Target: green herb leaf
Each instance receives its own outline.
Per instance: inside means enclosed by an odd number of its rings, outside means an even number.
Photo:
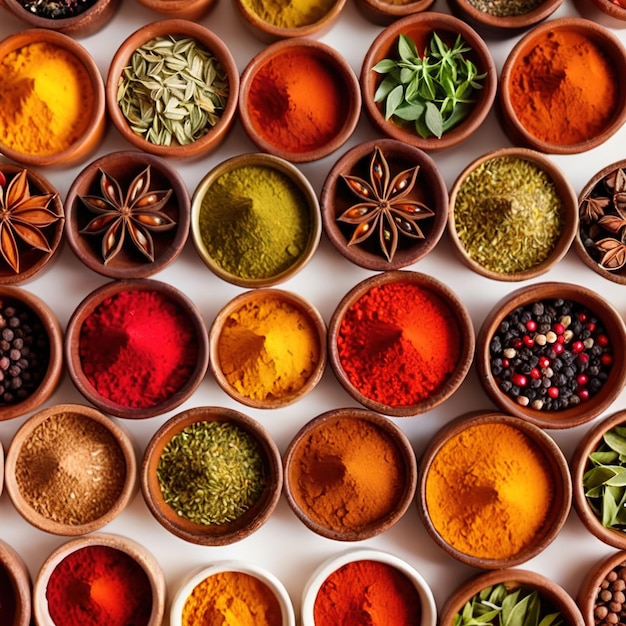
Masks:
[[[611,430],[604,434],[603,439],[604,441],[611,449],[620,454],[626,454],[626,438],[619,433],[614,430]]]
[[[432,134],[438,138],[442,137],[443,131],[443,119],[440,110],[431,102],[427,102],[425,109],[425,122],[428,129]]]

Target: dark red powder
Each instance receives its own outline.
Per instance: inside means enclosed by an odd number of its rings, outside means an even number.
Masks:
[[[197,360],[198,342],[188,318],[177,303],[155,291],[139,290],[122,292],[105,300],[85,320],[80,331],[79,352],[83,371],[90,383],[101,396],[124,407],[139,408],[153,407],[165,401],[182,388],[191,375]]]
[[[0,562],[0,624],[12,624],[15,617],[16,605],[15,591],[14,590],[13,583],[5,566]]]

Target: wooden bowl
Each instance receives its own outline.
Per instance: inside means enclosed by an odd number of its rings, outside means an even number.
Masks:
[[[443,178],[434,160],[426,153],[418,148],[394,139],[380,139],[359,144],[342,155],[328,173],[321,192],[320,201],[323,229],[335,249],[352,262],[366,269],[380,271],[400,269],[418,262],[434,249],[441,238],[446,226],[448,211],[448,192]],[[377,181],[371,171],[378,149],[389,169],[389,177],[386,182],[379,183],[382,192],[381,203],[371,202],[375,206],[380,206],[392,193],[389,189],[394,178],[402,172],[417,167],[417,176],[411,192],[407,196],[400,194],[399,205],[403,204],[407,198],[422,205],[421,219],[416,220],[419,238],[415,236],[415,229],[407,236],[396,224],[397,248],[387,257],[391,250],[386,238],[379,229],[362,242],[351,243],[359,224],[340,219],[351,207],[362,202],[362,198],[353,191],[344,177],[354,176],[371,185]],[[399,221],[402,214],[395,213]],[[391,230],[386,222],[387,232]]]
[[[224,141],[234,122],[236,113],[239,87],[239,74],[233,57],[224,42],[215,34],[203,25],[184,19],[165,19],[142,26],[134,32],[123,42],[115,53],[110,64],[106,84],[106,101],[109,114],[114,125],[123,138],[134,147],[158,156],[188,159],[205,156],[216,149]],[[129,66],[132,56],[137,49],[155,38],[168,36],[190,37],[208,51],[217,61],[225,73],[228,84],[228,96],[217,122],[193,142],[181,144],[174,138],[169,146],[157,144],[134,131],[119,106],[117,98],[119,82],[125,68]]]
[[[317,195],[310,182],[295,165],[280,157],[263,153],[249,153],[235,156],[221,162],[208,172],[198,185],[192,197],[191,220],[191,234],[196,251],[206,266],[221,279],[244,288],[272,287],[293,277],[308,264],[319,244],[322,227]],[[290,226],[276,234],[275,228],[267,217],[271,212],[273,221],[279,209],[283,224],[293,223],[298,231],[294,233],[289,231]],[[261,235],[253,240],[235,237],[233,233],[245,232],[256,227]],[[224,193],[230,193],[231,212],[226,214],[220,200]],[[234,211],[232,195],[241,200],[240,205],[256,211]],[[214,210],[218,211],[205,228],[213,238],[207,239],[203,227]],[[236,189],[234,193],[230,187],[224,192],[224,180]],[[264,265],[257,262],[260,256],[269,261]],[[260,178],[247,178],[251,170]],[[272,186],[277,186],[282,192],[278,197]],[[223,232],[213,235],[221,223]],[[227,216],[233,215],[229,223],[225,221]],[[290,255],[284,255],[282,251],[289,249]],[[216,196],[213,204],[211,193]],[[276,256],[276,249],[282,252]],[[282,199],[277,205],[277,197]]]
[[[202,381],[208,367],[208,333],[199,308],[183,293],[169,284],[151,279],[114,280],[97,288],[85,297],[73,312],[67,325],[64,350],[70,379],[81,394],[91,403],[103,412],[123,418],[142,419],[164,414],[176,408],[190,397]],[[140,320],[140,326],[124,325],[124,321],[130,321],[140,308],[151,307],[151,323],[147,325]],[[120,385],[115,373],[119,369],[125,376],[136,375],[137,379],[128,383],[140,399],[125,396],[124,384]],[[91,365],[97,365],[93,373],[85,371],[85,355],[89,356]],[[154,338],[164,331],[170,334],[165,342],[154,343]],[[180,354],[176,355],[171,340],[175,335]],[[102,345],[83,345],[84,340],[97,343],[96,338]],[[118,302],[119,298],[133,298],[130,302]],[[175,372],[177,380],[175,385],[170,384]],[[160,376],[166,379],[161,381],[157,375],[163,366]],[[142,342],[146,353],[141,356]],[[132,365],[136,372],[127,371]],[[126,341],[131,349],[126,351]]]
[[[385,135],[427,151],[445,149],[459,144],[472,135],[484,121],[491,109],[496,95],[497,73],[493,59],[486,44],[476,31],[461,20],[451,15],[430,11],[410,15],[395,21],[377,35],[367,52],[361,68],[360,81],[365,112],[376,129]],[[441,135],[440,139],[435,136],[422,137],[410,126],[397,124],[393,118],[386,119],[383,102],[374,102],[375,94],[384,76],[371,69],[383,59],[397,58],[398,39],[400,35],[406,35],[415,42],[420,52],[427,46],[434,31],[451,47],[459,34],[471,49],[466,58],[473,62],[479,74],[487,73],[481,88],[475,92],[476,100],[470,113],[461,123]]]
[[[410,442],[402,430],[389,419],[365,409],[347,408],[332,410],[317,416],[302,427],[290,442],[284,455],[284,489],[287,502],[298,519],[308,528],[319,535],[337,541],[361,541],[385,532],[400,520],[413,502],[417,481],[417,465],[414,452]],[[355,463],[356,459],[368,456],[367,470]],[[345,442],[349,433],[354,433],[355,439]]]
[[[562,623],[568,626],[586,626],[578,607],[571,596],[560,586],[544,576],[536,572],[517,568],[511,568],[476,574],[465,581],[446,600],[440,612],[439,625],[444,626],[452,626],[456,615],[479,593],[489,587],[503,584],[507,590],[513,591],[519,589],[528,592],[536,591],[541,602],[540,617],[553,612],[559,612],[562,618]]]
[[[1,497],[4,485],[4,465],[5,461],[4,456],[4,449],[1,442],[0,443],[0,495]]]
[[[0,5],[6,8],[19,19],[30,27],[56,31],[74,38],[82,38],[94,34],[105,26],[113,17],[119,8],[120,0],[96,0],[82,12],[70,17],[47,17],[28,10],[20,0],[1,0]]]
[[[618,526],[608,526],[604,524],[602,516],[604,509],[601,497],[593,497],[593,502],[587,498],[587,488],[585,484],[586,473],[598,464],[591,461],[589,456],[601,449],[609,449],[604,442],[604,435],[616,428],[622,428],[626,423],[626,412],[622,410],[605,417],[580,437],[577,447],[572,457],[571,466],[573,489],[573,500],[575,509],[580,519],[588,531],[604,543],[620,550],[626,549],[626,531]],[[616,460],[609,465],[622,466],[621,461]],[[602,495],[601,481],[596,487]]]
[[[404,270],[395,270],[381,273],[365,279],[353,287],[341,300],[332,315],[328,330],[330,363],[339,382],[353,398],[370,410],[396,417],[413,416],[429,411],[447,400],[462,383],[470,368],[474,352],[474,332],[471,320],[466,308],[453,291],[432,276]],[[374,387],[366,388],[373,375],[377,380],[392,381],[396,388],[382,395]],[[358,344],[344,330],[356,314],[360,328]],[[411,371],[411,381],[404,374],[406,363]],[[441,344],[435,348],[432,344],[432,337],[437,337]],[[399,306],[399,302],[406,297],[408,301]],[[405,391],[405,386],[411,388],[410,393]],[[380,355],[375,359],[371,353]],[[355,307],[365,309],[358,312]],[[384,318],[379,316],[386,311]]]
[[[626,50],[617,36],[606,28],[590,20],[573,17],[552,19],[535,27],[527,33],[513,46],[504,63],[500,76],[497,108],[504,131],[515,145],[527,147],[549,154],[575,154],[584,152],[603,144],[620,129],[626,120],[626,88],[618,78],[626,73]],[[520,104],[519,111],[512,101],[512,95],[519,68],[526,66],[531,62],[529,58],[541,43],[556,36],[576,36],[576,42],[562,44],[565,53],[570,48],[569,56],[573,55],[579,44],[578,38],[590,40],[601,52],[608,67],[598,67],[598,74],[615,73],[615,78],[608,81],[617,89],[615,105],[611,110],[607,110],[606,120],[599,120],[598,125],[586,135],[576,126],[567,110],[557,106],[554,94],[544,108],[539,104],[533,106],[533,119],[551,128],[555,137],[541,136],[537,130],[524,125],[529,123],[520,121],[520,111],[524,111],[532,105],[526,103]],[[579,136],[564,140],[555,134],[561,131],[553,122],[560,119],[567,120],[567,126]],[[522,87],[523,92],[532,93],[537,89],[526,81]],[[543,77],[538,70],[534,74],[542,85],[550,77]],[[574,106],[580,116],[581,104],[577,102]],[[557,61],[551,60],[551,64],[558,72]],[[602,88],[596,85],[596,91]]]
[[[296,622],[293,604],[284,584],[269,571],[253,563],[241,560],[221,560],[199,569],[188,575],[174,593],[170,610],[170,626],[183,626],[189,623],[188,619],[183,620],[184,610],[188,599],[193,595],[203,597],[203,606],[209,606],[221,617],[228,609],[222,608],[231,603],[236,604],[249,602],[248,592],[252,597],[252,601],[256,603],[255,597],[258,593],[258,600],[263,608],[266,622],[278,626],[295,626]],[[236,584],[227,588],[237,590],[231,594],[226,591],[226,596],[230,602],[224,603],[224,592],[217,593],[214,586],[206,582],[212,577],[222,578],[227,582],[236,583],[238,579],[245,581],[246,590],[240,589]],[[252,619],[261,617],[250,612]]]
[[[437,609],[432,592],[426,581],[417,569],[402,559],[388,552],[366,548],[349,550],[331,557],[319,565],[309,577],[302,594],[301,617],[301,626],[316,626],[318,622],[315,617],[316,603],[324,598],[324,586],[333,584],[333,579],[337,586],[336,592],[340,597],[344,594],[357,595],[368,581],[379,581],[378,576],[395,582],[395,590],[398,596],[404,595],[405,602],[392,598],[394,604],[406,604],[405,608],[410,607],[408,620],[414,618],[414,612],[420,610],[419,626],[435,626],[437,622]],[[397,613],[382,605],[385,599],[381,594],[371,593],[374,604],[362,597],[359,607],[369,620],[371,614],[380,615],[380,619],[393,620]],[[342,575],[342,571],[366,567],[370,561],[375,568],[374,572],[364,571],[358,583]],[[343,613],[339,610],[336,614],[337,623],[352,623],[352,617]]]
[[[480,569],[500,569],[517,566],[537,556],[556,538],[566,520],[571,507],[572,485],[567,460],[556,442],[541,428],[520,418],[500,413],[474,412],[459,416],[446,424],[430,441],[421,459],[418,471],[418,505],[420,516],[431,538],[446,553],[461,562]],[[494,545],[487,546],[481,529],[500,528],[500,534]],[[475,442],[477,450],[485,438],[492,441],[491,449],[474,454],[468,448],[468,442]],[[442,503],[450,498],[457,503],[447,511]],[[457,458],[442,471],[442,459]],[[529,527],[519,532],[516,526],[522,519]],[[524,453],[510,453],[523,445]],[[448,480],[456,483],[453,495]],[[445,488],[445,493],[439,493],[439,488]],[[543,520],[539,515],[540,510],[544,512]]]
[[[81,598],[87,612],[93,607],[99,610],[103,603],[118,601],[123,597],[123,603],[104,607],[120,612],[130,605],[140,616],[128,616],[130,623],[139,623],[148,626],[161,626],[165,611],[166,588],[164,575],[155,557],[143,546],[131,539],[120,535],[107,533],[96,533],[70,540],[56,548],[44,561],[35,579],[33,590],[33,611],[37,626],[55,626],[54,609],[65,612],[70,608],[61,598],[53,604],[48,591],[51,585],[58,584],[60,592],[75,601],[76,588],[83,592]],[[96,583],[103,593],[91,592],[89,583]],[[69,580],[69,586],[73,593],[63,586],[65,580]]]
[[[135,494],[137,468],[133,444],[127,433],[108,417],[92,407],[70,404],[63,404],[50,407],[35,414],[25,421],[13,438],[7,453],[6,466],[6,486],[9,497],[19,514],[31,525],[45,532],[65,536],[83,535],[100,529],[119,515]],[[89,510],[87,505],[90,501],[97,504]]]
[[[269,519],[279,500],[283,482],[283,473],[279,450],[268,433],[260,423],[237,411],[220,407],[197,407],[182,412],[167,420],[155,433],[146,447],[141,469],[141,489],[147,506],[154,517],[164,528],[174,535],[188,542],[205,546],[222,546],[238,542],[255,532]],[[234,503],[234,513],[232,521],[224,521],[227,514],[210,508],[207,512],[207,523],[200,523],[178,513],[176,509],[166,501],[158,474],[160,461],[170,441],[183,430],[196,428],[204,423],[235,427],[234,435],[241,435],[253,442],[252,449],[256,449],[251,458],[262,463],[265,474],[265,484],[259,494],[250,498],[250,502]],[[232,462],[216,455],[214,460],[225,467]],[[184,478],[189,481],[196,477],[187,473]],[[204,480],[205,476],[197,476],[198,480]],[[221,436],[229,436],[228,431]]]
[[[31,579],[27,566],[21,556],[6,541],[0,540],[0,585],[4,602],[0,607],[0,617],[6,625],[13,626],[31,626]]]
[[[490,279],[502,281],[523,281],[545,274],[561,260],[569,250],[578,228],[578,211],[575,191],[563,172],[554,162],[535,150],[512,147],[492,151],[476,159],[459,174],[450,191],[450,205],[448,217],[448,232],[455,251],[464,264],[477,273]],[[485,187],[483,179],[479,178],[482,172],[486,172],[493,188],[482,196],[480,192],[472,193],[472,186]],[[543,236],[542,246],[529,259],[523,251],[533,251]],[[516,215],[519,210],[522,214],[523,223],[516,222],[509,215]],[[520,171],[510,163],[524,163],[524,169]],[[508,253],[496,255],[497,250]]]
[[[0,128],[0,152],[8,159],[31,167],[60,166],[70,166],[82,161],[99,146],[103,138],[106,127],[104,83],[96,62],[85,48],[69,36],[62,33],[44,28],[33,28],[16,33],[0,41],[0,65],[10,55],[30,45],[47,45],[61,50],[75,60],[77,66],[83,70],[86,84],[83,88],[85,99],[80,108],[80,113],[73,122],[73,137],[69,137],[60,149],[44,146],[39,152],[27,152],[20,142],[6,134],[6,128]],[[42,128],[39,135],[41,143],[48,142],[50,138]],[[7,68],[0,69],[3,74],[3,81],[8,83]],[[24,119],[22,125],[30,128],[33,124],[32,120]]]
[[[67,217],[66,235],[70,247],[79,260],[90,269],[109,278],[126,279],[146,278],[169,266],[181,253],[187,240],[190,223],[190,197],[184,181],[179,173],[161,157],[138,151],[119,151],[102,156],[85,167],[73,182],[66,197]],[[122,246],[117,253],[115,245],[104,251],[104,240],[113,222],[103,229],[92,221],[101,216],[83,198],[90,196],[102,201],[105,197],[102,189],[103,173],[118,182],[121,195],[117,202],[120,208],[128,207],[128,195],[133,182],[143,181],[148,183],[139,196],[130,202],[141,219],[142,231],[149,236],[152,245],[144,251],[133,240],[127,231],[121,240]],[[165,201],[164,205],[156,209],[167,216],[155,223],[155,228],[145,229],[145,217],[152,215],[156,204]],[[167,230],[160,230],[159,223],[169,219],[171,224]],[[106,206],[115,215],[115,205],[108,202]],[[141,198],[153,198],[152,207]],[[89,224],[93,224],[92,233],[84,232]],[[141,213],[141,207],[147,208]]]
[[[241,76],[239,103],[239,118],[248,137],[261,150],[296,163],[319,160],[334,152],[350,138],[359,120],[361,109],[361,94],[358,79],[348,63],[336,49],[313,39],[299,38],[283,39],[267,46],[248,63]]]
[[[211,12],[217,3],[217,0],[137,0],[144,6],[153,11],[167,16],[171,18],[184,19],[199,22]]]
[[[62,247],[65,221],[64,206],[58,191],[50,181],[35,170],[4,162],[0,167],[0,174],[7,182],[4,186],[4,204],[14,210],[26,196],[19,192],[15,198],[13,194],[25,175],[26,189],[31,198],[35,196],[42,197],[41,207],[48,207],[50,223],[39,228],[47,243],[47,250],[34,247],[18,237],[14,237],[18,246],[16,256],[9,245],[5,254],[4,247],[0,245],[0,284],[8,285],[25,283],[52,265],[52,261],[57,259]]]
[[[593,4],[604,13],[612,18],[619,20],[626,20],[626,7],[617,4],[611,0],[592,0]]]
[[[409,1],[402,3],[394,3],[387,0],[357,0],[356,5],[365,18],[377,25],[386,26],[398,19],[417,13],[429,10],[432,6],[435,0],[423,0]]]
[[[6,307],[14,308],[17,316],[21,317],[20,332],[23,336],[14,339],[21,339],[28,344],[35,340],[41,349],[32,354],[28,366],[19,365],[7,350],[0,347],[0,358],[7,355],[13,366],[17,365],[23,369],[21,373],[16,372],[15,380],[26,371],[31,377],[32,383],[27,383],[26,396],[1,401],[0,408],[0,422],[22,416],[35,410],[48,400],[59,384],[63,371],[63,330],[53,311],[37,296],[19,287],[6,285],[0,287],[1,316],[6,318]],[[11,345],[15,346],[11,338]]]
[[[271,16],[271,8],[266,15],[261,13],[263,6],[257,10],[258,3],[247,0],[235,0],[234,4],[243,23],[250,33],[262,42],[270,43],[280,39],[314,37],[319,37],[330,29],[337,20],[346,3],[346,0],[328,0],[318,3],[319,9],[309,11],[311,16],[297,14],[304,13],[312,7],[306,6],[301,10],[292,8],[293,15],[282,16],[285,9],[275,10],[276,16]]]
[[[626,172],[626,159],[612,163],[602,168],[592,176],[582,189],[578,197],[579,226],[574,242],[574,248],[584,263],[599,275],[606,279],[622,285],[626,284],[626,267],[620,265],[619,255],[621,240],[615,238],[614,234],[604,226],[602,221],[616,216],[622,218],[615,206],[614,200],[616,176]],[[601,247],[596,244],[603,242]],[[603,261],[606,255],[607,259]]]
[[[239,294],[221,309],[215,318],[209,333],[209,362],[211,371],[220,387],[231,397],[245,405],[259,409],[275,409],[290,405],[302,399],[316,387],[324,374],[327,358],[327,334],[324,319],[314,306],[297,294],[283,290],[261,288]]]
[[[619,313],[600,295],[585,287],[561,282],[543,282],[522,287],[507,295],[486,316],[477,335],[476,364],[482,386],[493,402],[504,412],[515,415],[546,429],[563,429],[581,425],[595,418],[609,407],[623,389],[626,373],[626,357],[624,353],[625,325]],[[494,358],[509,358],[509,366],[493,367],[491,346],[501,324],[512,312],[525,310],[537,304],[565,300],[576,315],[569,316],[582,328],[574,328],[574,337],[562,344],[564,348],[561,354],[554,352],[549,346],[560,344],[559,335],[566,338],[560,327],[554,328],[563,314],[560,306],[556,315],[546,312],[545,324],[551,324],[557,340],[540,345],[543,339],[536,340],[537,335],[543,335],[540,325],[526,334],[518,330],[505,342],[500,342],[504,350],[513,350],[508,357],[494,352]],[[583,373],[589,379],[600,377],[600,386],[581,379],[566,406],[563,402],[564,394],[555,369],[555,354],[561,361],[571,358],[576,377]],[[537,364],[539,377],[534,370],[528,374],[515,364],[511,364],[511,359],[537,356],[543,361]],[[602,348],[601,354],[591,358],[589,347],[578,342],[586,340],[593,318],[597,319],[591,333],[594,343]],[[529,393],[520,393],[522,389],[545,389],[550,394],[554,386],[560,391],[555,395],[537,394],[531,400]],[[514,373],[523,376],[526,380],[517,379],[519,384],[513,384],[508,393],[501,389],[501,381],[507,382]],[[597,362],[598,376],[588,368],[601,358],[606,362]],[[578,318],[581,313],[592,319],[582,323]],[[520,400],[514,388],[529,401]],[[537,323],[535,313],[526,315]],[[532,406],[535,400],[542,403]],[[546,381],[537,384],[533,380]]]

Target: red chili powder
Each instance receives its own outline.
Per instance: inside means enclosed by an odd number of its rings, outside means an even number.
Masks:
[[[338,353],[341,365],[351,383],[366,397],[389,406],[409,406],[423,401],[439,390],[451,376],[459,361],[462,342],[458,322],[448,304],[435,293],[414,283],[399,282],[384,284],[371,289],[349,308],[340,324],[337,341]]]
[[[145,572],[137,562],[124,552],[108,546],[88,546],[72,553],[60,562],[51,575],[46,590],[49,614],[56,626],[144,626],[148,624],[151,615],[152,595],[151,584]]]
[[[7,568],[0,562],[0,624],[12,624],[15,618],[16,606],[16,600],[13,582],[10,577]]]
[[[100,395],[124,407],[141,408],[152,407],[166,400],[181,389],[188,380],[196,364],[198,343],[188,318],[177,303],[157,292],[144,290],[122,292],[105,300],[85,319],[80,332],[79,351],[82,368],[90,383]]]
[[[337,626],[343,624],[360,624],[374,626],[419,626],[421,618],[421,605],[419,596],[416,588],[406,575],[391,565],[377,561],[363,560],[348,563],[331,574],[321,586],[314,603],[314,619],[316,626]]]

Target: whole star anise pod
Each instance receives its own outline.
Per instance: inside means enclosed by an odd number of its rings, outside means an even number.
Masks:
[[[97,215],[79,232],[89,235],[103,235],[102,244],[102,254],[105,265],[119,253],[128,237],[138,251],[142,253],[151,263],[154,259],[154,244],[151,232],[165,231],[174,227],[176,222],[161,210],[165,205],[172,194],[172,190],[154,191],[150,190],[150,165],[130,182],[126,195],[116,180],[101,169],[100,188],[103,196],[80,196],[87,209]]]
[[[419,165],[401,172],[392,178],[388,163],[379,147],[375,147],[369,167],[369,181],[350,175],[342,175],[349,188],[361,201],[342,213],[337,219],[356,226],[347,246],[363,243],[375,232],[377,232],[381,251],[390,263],[396,252],[400,235],[415,239],[421,239],[425,237],[417,222],[434,215],[433,211],[421,202],[407,198],[415,186]]]
[[[40,250],[44,252],[50,252],[51,248],[42,230],[62,218],[48,208],[50,203],[56,194],[50,193],[39,195],[31,195],[26,170],[22,170],[10,181],[5,189],[4,185],[0,185],[0,250],[2,257],[16,274],[20,272],[20,242],[30,249]]]

